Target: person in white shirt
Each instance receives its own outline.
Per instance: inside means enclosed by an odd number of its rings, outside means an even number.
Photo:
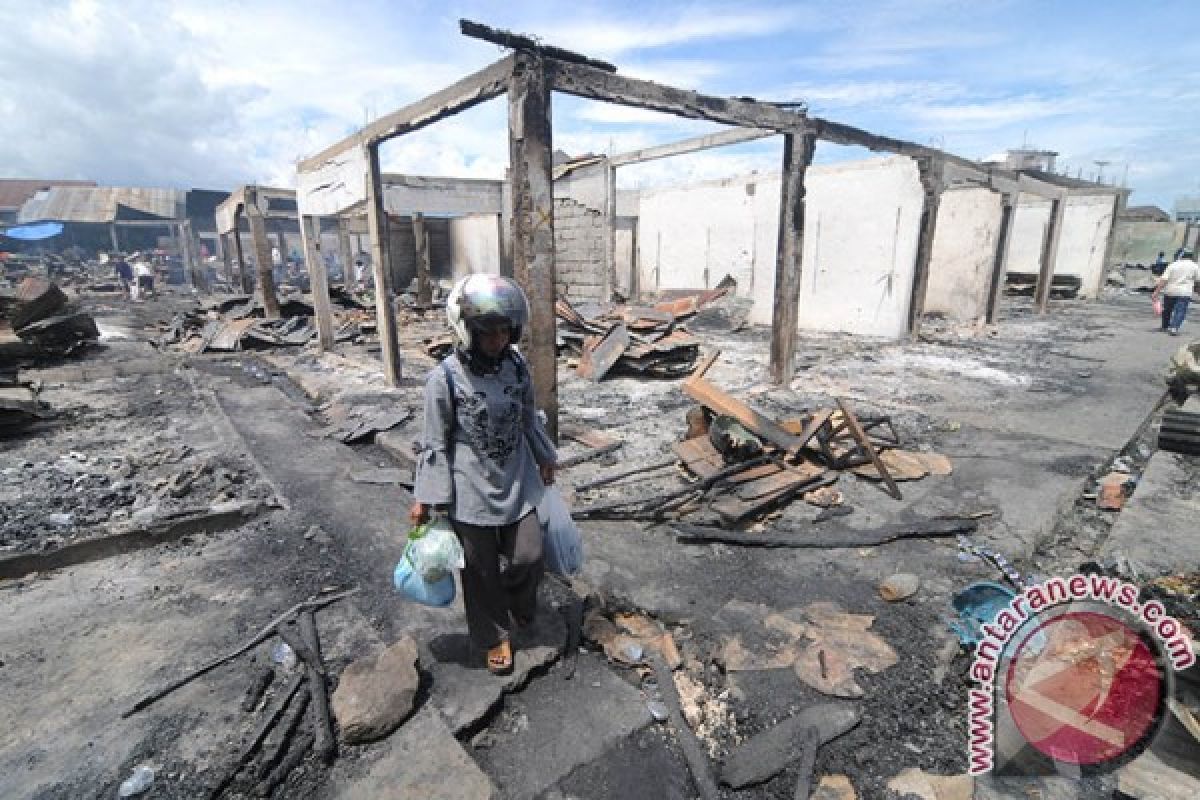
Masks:
[[[1177,335],[1184,321],[1193,292],[1200,281],[1200,266],[1194,261],[1192,251],[1184,249],[1180,254],[1179,258],[1170,264],[1158,279],[1152,297],[1152,301],[1162,296],[1163,304],[1161,329],[1172,335]]]

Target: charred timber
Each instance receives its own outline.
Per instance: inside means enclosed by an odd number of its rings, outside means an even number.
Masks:
[[[516,50],[532,51],[548,57],[567,62],[583,64],[608,72],[617,72],[617,67],[607,62],[591,58],[575,52],[554,46],[542,44],[532,37],[500,29],[496,29],[481,23],[465,19],[459,19],[460,31],[463,35],[496,44]]]

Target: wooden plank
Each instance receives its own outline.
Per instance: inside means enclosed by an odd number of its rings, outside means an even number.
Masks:
[[[919,177],[924,193],[924,201],[915,260],[907,323],[909,334],[914,340],[918,338],[928,290],[930,264],[936,232],[937,220],[942,190],[942,178],[943,166],[940,159],[924,158],[918,160]]]
[[[701,380],[717,360],[722,352],[718,349],[713,351],[702,359],[697,365],[689,378]]]
[[[879,457],[872,443],[863,430],[858,420],[842,399],[838,397],[837,404],[842,413],[844,422],[857,442],[876,469],[893,497],[898,500],[903,499],[900,490]]]
[[[328,278],[325,262],[320,249],[319,220],[309,216],[303,216],[300,220],[300,231],[305,261],[309,275],[311,289],[314,301],[314,312],[318,333],[318,347],[323,353],[333,350],[335,342],[335,331],[333,321]]]
[[[610,157],[609,163],[612,168],[616,167],[647,162],[653,160],[697,152],[718,147],[753,141],[776,135],[777,131],[749,128],[735,128],[735,129],[694,137],[671,143],[627,152]]]
[[[806,446],[823,426],[827,424],[834,413],[832,409],[818,409],[806,425],[798,422],[795,426],[789,425],[789,421],[784,421],[781,426],[790,433],[794,430],[801,443],[800,447]]]
[[[812,160],[816,141],[813,135],[796,136],[789,133],[785,138],[776,270],[775,280],[769,369],[773,383],[785,386],[790,384],[795,372],[795,342],[797,334],[802,263],[805,198],[805,173]]]
[[[618,322],[611,327],[607,334],[598,340],[594,337],[585,340],[583,351],[576,371],[579,376],[598,383],[614,366],[629,346],[629,334],[624,325]]]
[[[687,118],[708,120],[724,124],[766,129],[782,132],[803,133],[808,130],[808,122],[803,114],[784,110],[767,103],[708,95],[604,71],[584,65],[549,59],[545,61],[548,82],[551,89],[578,96],[622,105],[659,111]]]
[[[375,289],[376,311],[376,323],[381,345],[381,355],[386,383],[393,387],[399,386],[402,375],[402,367],[393,299],[387,215],[383,207],[382,184],[377,146],[367,146],[365,159],[368,167],[367,186],[367,211]]]
[[[280,310],[274,282],[271,249],[266,233],[264,220],[259,211],[248,202],[245,211],[249,224],[255,254],[258,279],[258,287],[267,319],[276,319],[280,318]]]
[[[515,280],[525,289],[530,303],[530,323],[526,332],[527,352],[535,386],[535,403],[547,415],[547,430],[553,440],[557,438],[558,421],[556,328],[555,321],[556,292],[551,129],[551,97],[543,60],[531,54],[522,52],[514,55],[509,94],[510,183],[512,200],[512,255]]]
[[[680,385],[684,393],[697,402],[719,414],[724,414],[734,418],[753,433],[786,451],[793,452],[799,449],[802,445],[798,438],[788,433],[770,419],[754,410],[744,403],[733,398],[705,380],[689,378]]]
[[[380,118],[376,121],[314,155],[301,161],[298,166],[298,172],[310,172],[344,152],[375,144],[404,133],[413,131],[503,94],[508,88],[516,56],[511,55],[468,76],[438,92]]]
[[[1038,313],[1046,313],[1057,259],[1057,254],[1068,195],[1064,189],[1060,196],[1052,201],[1050,219],[1045,238],[1034,299],[1035,306]]]
[[[686,468],[694,474],[702,478],[707,478],[717,473],[725,466],[723,457],[715,448],[707,436],[703,435],[692,439],[674,443],[671,450],[683,461]]]
[[[729,494],[719,498],[710,505],[711,509],[721,515],[727,524],[738,524],[790,500],[799,493],[833,483],[837,478],[837,474],[822,470],[819,474],[809,479],[800,479],[786,482],[780,479],[780,489],[751,500],[743,500]]]
[[[1016,204],[1016,195],[1005,195],[1002,204],[1002,213],[992,274],[990,279],[988,299],[985,318],[987,323],[994,324],[998,317],[1001,295],[1008,266],[1009,256],[1011,249],[1013,227],[1012,223]]]

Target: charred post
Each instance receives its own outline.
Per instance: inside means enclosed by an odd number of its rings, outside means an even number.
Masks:
[[[320,219],[315,217],[305,215],[300,217],[300,231],[305,260],[308,270],[318,334],[318,344],[322,353],[333,350],[335,337],[327,271],[320,246]]]
[[[518,52],[509,90],[510,181],[512,198],[512,247],[514,277],[529,295],[531,317],[526,339],[536,390],[536,404],[547,415],[547,428],[552,438],[557,438],[558,412],[556,361],[556,280],[553,219],[551,127],[551,98],[543,60],[538,55]]]
[[[1038,313],[1043,313],[1047,311],[1056,264],[1058,247],[1068,194],[1064,191],[1052,201],[1050,218],[1045,237],[1037,285],[1035,291],[1035,306]]]
[[[924,202],[915,261],[908,318],[908,332],[914,340],[919,336],[921,321],[924,311],[929,281],[929,272],[934,243],[943,184],[944,161],[938,157],[917,158],[920,182],[924,193]]]
[[[808,134],[801,135],[789,134],[785,136],[779,235],[775,282],[770,363],[771,379],[780,386],[789,384],[794,374],[795,341],[797,332],[804,221],[805,174],[812,160],[816,142],[816,135]]]

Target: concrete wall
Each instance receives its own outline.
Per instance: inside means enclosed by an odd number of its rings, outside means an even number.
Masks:
[[[449,220],[448,227],[450,254],[453,274],[456,278],[475,273],[500,274],[499,214],[474,214]]]
[[[752,175],[679,187],[644,190],[642,194],[637,238],[640,286],[646,293],[666,289],[712,288],[728,273],[738,282],[738,294],[748,295],[752,290],[755,274],[757,227],[769,229],[771,240],[776,236],[780,181],[778,175],[764,176]],[[763,262],[773,262],[775,246],[771,243],[771,253]]]
[[[944,315],[948,318],[968,322],[975,322],[986,316],[987,303],[1002,214],[1002,195],[984,188],[949,189],[942,194],[930,263],[930,273],[924,311]]]
[[[1159,252],[1163,252],[1169,261],[1177,248],[1182,245],[1186,227],[1185,223],[1117,219],[1112,260],[1114,264],[1140,264],[1148,266],[1153,264]]]
[[[1096,298],[1104,281],[1105,269],[1104,258],[1108,237],[1113,222],[1114,198],[1110,195],[1077,195],[1067,197],[1055,265],[1055,275],[1078,275],[1082,282],[1080,297]]]
[[[893,157],[810,169],[807,182],[809,203],[806,221],[799,316],[801,329],[844,332],[893,337],[905,334],[924,196],[915,162],[905,157]],[[770,305],[756,301],[756,317],[764,311],[769,322]],[[773,284],[773,269],[770,281],[760,280],[757,285]]]
[[[799,321],[800,329],[897,336],[905,332],[923,196],[915,164],[906,157],[893,157],[810,168],[807,178],[807,206]],[[738,281],[737,294],[754,299],[750,321],[759,325],[771,323],[779,217],[780,182],[779,175],[753,175],[683,187],[649,190],[642,193],[637,238],[639,273],[643,290],[714,287],[727,273]]]
[[[1051,200],[1022,195],[1013,213],[1010,247],[1007,268],[1008,272],[1032,273],[1036,275],[1039,271],[1044,240],[1050,217]]]

